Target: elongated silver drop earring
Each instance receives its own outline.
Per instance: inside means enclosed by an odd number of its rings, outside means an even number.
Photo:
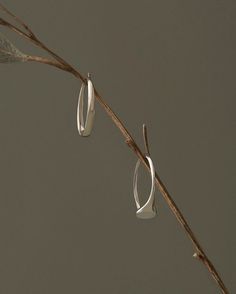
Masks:
[[[141,207],[138,194],[137,187],[138,175],[138,171],[140,164],[140,160],[137,161],[134,173],[133,184],[134,197],[137,208],[136,216],[139,218],[144,219],[148,219],[152,218],[156,216],[157,212],[155,204],[155,194],[154,196],[155,190],[155,171],[153,163],[150,157],[151,156],[146,155],[146,160],[147,158],[150,167],[151,175],[151,181],[152,181],[150,194],[148,199],[146,203]]]
[[[90,74],[88,74],[87,82],[88,92],[88,98],[87,111],[85,123],[84,122],[83,108],[84,102],[84,95],[86,86],[85,83],[82,83],[79,95],[77,111],[77,125],[79,133],[81,136],[86,137],[90,135],[93,127],[93,125],[95,114],[95,110],[94,106],[95,102],[94,88],[90,77]]]

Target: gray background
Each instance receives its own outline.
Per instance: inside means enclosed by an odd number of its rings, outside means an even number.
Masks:
[[[0,292],[4,294],[101,293],[149,294],[196,293],[216,294],[220,292],[203,265],[192,258],[194,252],[190,242],[158,192],[158,218],[148,221],[136,220],[132,189],[132,177],[136,158],[126,146],[120,134],[100,107],[96,107],[96,122],[93,134],[89,139],[80,138],[76,128],[76,114],[77,100],[80,83],[71,76],[48,66],[37,64],[0,65],[1,87],[0,114],[0,132],[1,136],[0,159],[1,184],[0,189],[0,228],[1,234],[0,253]],[[5,0],[4,4],[27,22],[46,44],[79,68],[83,74],[91,71],[96,86],[104,98],[120,117],[139,143],[142,144],[141,128],[143,121],[148,125],[151,151],[157,170],[232,293],[236,292],[235,275],[235,165],[233,148],[235,141],[235,52],[236,48],[235,23],[235,1],[165,1],[113,1],[109,0],[69,1],[44,0],[38,1],[23,0],[19,1]],[[0,28],[24,53],[45,54],[21,40],[14,34]],[[147,195],[151,181],[144,170],[141,174],[140,193]]]

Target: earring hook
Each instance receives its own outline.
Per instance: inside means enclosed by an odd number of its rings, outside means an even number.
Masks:
[[[137,183],[138,181],[138,172],[141,161],[140,160],[140,158],[137,162],[135,168],[133,182],[133,189],[135,202],[138,210],[137,209],[136,216],[139,218],[146,219],[153,218],[157,214],[157,210],[155,204],[155,169],[152,160],[150,156],[149,146],[147,132],[147,128],[145,124],[143,124],[143,136],[145,151],[145,157],[148,163],[150,168],[151,178],[152,183],[151,184],[151,188],[150,193],[148,199],[145,204],[141,207],[139,198],[138,193]]]

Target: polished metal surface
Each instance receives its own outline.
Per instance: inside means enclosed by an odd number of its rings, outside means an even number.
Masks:
[[[82,83],[79,95],[77,111],[77,125],[79,133],[81,136],[86,137],[90,135],[92,130],[94,121],[95,113],[94,105],[95,103],[94,88],[91,80],[88,76],[88,86],[87,84],[88,90],[88,102],[86,118],[85,123],[84,120],[83,110],[84,102],[84,97],[86,86],[84,83]]]
[[[141,207],[137,188],[138,176],[138,172],[140,164],[140,160],[137,161],[134,173],[133,184],[134,197],[137,208],[136,216],[139,218],[144,219],[148,219],[152,218],[156,216],[157,212],[155,204],[155,171],[153,163],[151,159],[147,154],[146,157],[149,163],[151,174],[151,181],[152,181],[150,194],[146,203],[142,206]]]

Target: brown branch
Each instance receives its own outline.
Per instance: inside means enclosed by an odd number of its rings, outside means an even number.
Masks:
[[[22,20],[11,12],[4,6],[1,3],[0,5],[0,9],[10,16],[11,17],[26,30],[30,36],[34,36],[34,34],[30,28],[22,21],[24,20]]]
[[[65,70],[70,69],[71,74],[72,72],[78,77],[85,83],[86,83],[86,79],[84,79],[82,75],[63,59],[61,57],[51,50],[44,44],[38,38],[24,21],[11,12],[4,6],[0,3],[0,10],[4,11],[6,13],[11,17],[27,31],[27,33],[23,31],[14,25],[5,20],[1,18],[0,19],[0,24],[5,26],[22,36],[35,45],[40,48],[44,50],[52,56],[52,57],[65,66]],[[39,59],[41,58],[36,58],[38,62],[42,62],[43,61]]]
[[[32,61],[45,64],[52,66],[53,66],[62,70],[67,71],[67,69],[64,65],[57,61],[42,57],[38,56],[34,56],[28,55],[27,57],[27,61]]]
[[[143,124],[143,137],[145,150],[147,155],[151,155],[150,154],[148,139],[147,132],[147,128],[145,124]]]
[[[193,244],[196,252],[194,256],[202,262],[218,285],[222,293],[227,294],[229,293],[223,281],[212,263],[207,256],[194,234],[180,210],[167,190],[167,189],[161,180],[158,174],[156,172],[156,184],[171,210]],[[0,18],[0,25],[7,27],[25,38],[51,55],[56,60],[52,60],[37,56],[28,56],[27,61],[33,61],[50,65],[70,73],[83,82],[86,83],[86,79],[81,75],[79,71],[74,68],[40,41],[27,25],[20,19],[10,12],[0,4],[0,9],[6,12],[16,20],[28,33],[23,32],[23,31],[10,23]],[[115,113],[103,99],[95,88],[95,95],[97,100],[122,134],[127,144],[141,161],[147,169],[150,169],[145,159],[145,154],[141,150],[124,125]],[[149,147],[147,137],[147,131],[146,126],[143,126],[143,132],[146,152],[149,153]]]
[[[6,27],[15,32],[21,36],[25,38],[29,41],[32,42],[32,39],[24,32],[20,29],[15,26],[7,21],[3,20],[5,19],[0,18],[0,25],[2,25]]]

